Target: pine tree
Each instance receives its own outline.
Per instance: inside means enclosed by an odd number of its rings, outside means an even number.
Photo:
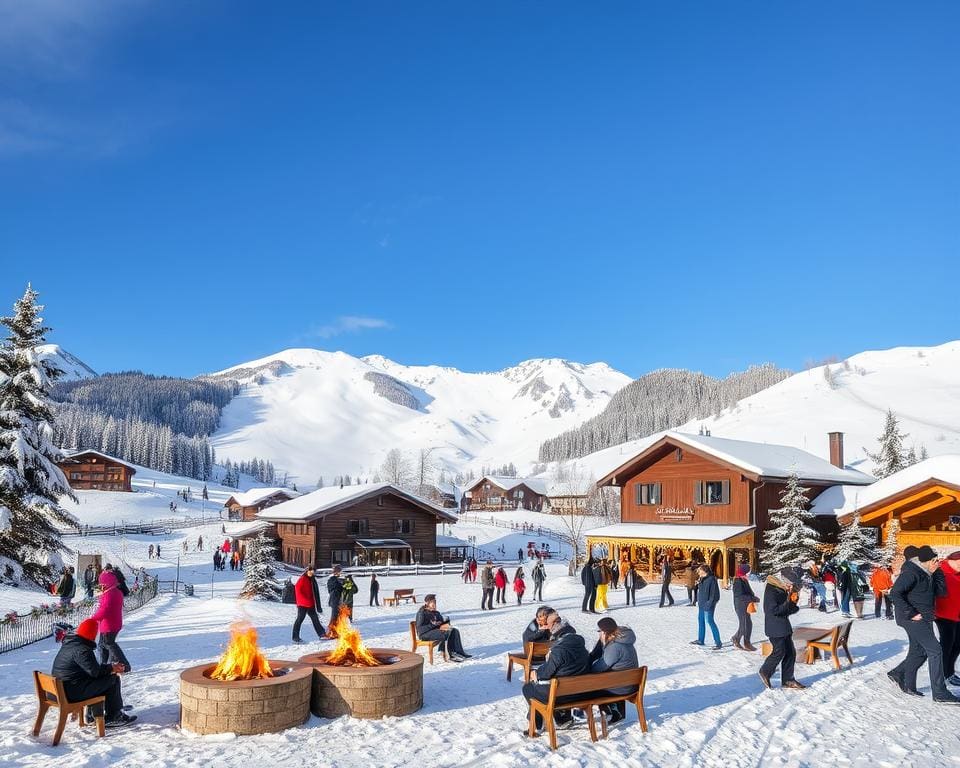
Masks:
[[[841,526],[835,553],[835,558],[840,562],[849,562],[858,564],[875,562],[878,557],[876,545],[876,529],[865,528],[860,525],[860,516],[858,511],[849,524]]]
[[[808,489],[801,487],[797,475],[794,471],[789,477],[783,491],[780,496],[781,508],[770,511],[771,528],[763,534],[764,546],[761,552],[761,561],[766,570],[772,573],[786,567],[795,567],[808,560],[816,557],[819,534],[809,524],[814,517],[808,508],[808,501],[805,494]]]
[[[60,506],[59,499],[64,495],[77,500],[57,464],[64,457],[53,441],[52,411],[49,395],[51,384],[63,373],[39,357],[36,348],[45,342],[46,328],[40,315],[43,307],[35,302],[38,295],[30,286],[15,304],[13,316],[0,318],[0,322],[10,333],[0,346],[0,524],[0,580],[17,581],[21,573],[37,584],[45,586],[52,576],[51,565],[59,560],[63,544],[58,528],[76,524],[75,519]]]
[[[279,601],[281,590],[275,579],[275,572],[274,567],[276,546],[274,541],[262,531],[248,543],[246,555],[244,562],[245,574],[245,579],[243,587],[240,593],[240,598]]]
[[[887,410],[883,434],[879,437],[880,449],[876,455],[867,452],[867,456],[875,463],[874,475],[879,479],[887,477],[908,466],[908,454],[903,447],[903,441],[907,435],[900,432],[899,423],[892,410]]]
[[[884,567],[891,567],[898,553],[898,538],[900,527],[899,521],[895,519],[889,522],[887,528],[886,540],[882,548],[878,549],[877,556],[878,560]]]

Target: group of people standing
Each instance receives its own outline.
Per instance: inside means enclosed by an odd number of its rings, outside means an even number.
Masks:
[[[481,610],[493,610],[495,605],[501,605],[506,604],[506,589],[509,581],[507,573],[502,566],[495,568],[492,560],[487,560],[481,575],[481,585],[482,591]],[[542,561],[538,560],[531,571],[531,577],[534,587],[533,600],[542,599],[542,593],[543,585],[546,580],[546,571]],[[517,605],[522,604],[523,597],[526,591],[526,579],[523,565],[519,565],[515,570],[512,582],[512,589],[517,598]]]
[[[585,613],[603,613],[609,609],[608,596],[609,589],[617,590],[621,582],[626,592],[626,605],[636,605],[636,591],[648,585],[639,570],[627,560],[623,560],[616,566],[609,560],[605,558],[594,559],[591,554],[581,571],[581,581],[584,591],[581,611]]]
[[[359,589],[352,575],[342,576],[342,567],[336,564],[326,582],[327,600],[330,611],[330,622],[327,628],[323,628],[319,616],[323,614],[322,603],[315,568],[311,565],[306,568],[293,586],[288,578],[284,588],[283,602],[295,602],[297,609],[297,615],[293,625],[292,637],[293,643],[301,643],[300,630],[305,619],[309,618],[319,639],[334,639],[336,635],[335,625],[340,614],[341,606],[346,608],[350,617],[353,613],[354,597]],[[379,605],[377,597],[379,590],[379,584],[374,573],[371,577],[371,606],[375,601]]]

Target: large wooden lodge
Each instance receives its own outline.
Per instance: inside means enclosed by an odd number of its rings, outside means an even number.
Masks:
[[[486,475],[464,487],[461,502],[461,511],[499,511],[514,510],[543,511],[546,501],[546,484],[543,478],[512,478]]]
[[[136,471],[135,467],[116,458],[95,450],[81,450],[68,453],[58,465],[63,472],[71,488],[78,490],[95,490],[132,492],[132,478]]]
[[[323,488],[261,510],[256,517],[274,524],[283,562],[300,566],[313,564],[319,567],[359,564],[377,565],[423,563],[438,563],[437,524],[457,522],[456,516],[443,508],[388,483],[366,485]]]
[[[232,521],[240,521],[249,522],[257,519],[257,514],[261,511],[277,504],[296,498],[299,494],[286,488],[255,488],[245,492],[232,494],[225,504],[228,519]]]
[[[874,482],[873,477],[843,466],[842,433],[830,433],[830,462],[797,448],[714,437],[667,432],[599,480],[597,484],[621,487],[621,523],[588,531],[588,551],[617,559],[627,557],[648,571],[650,579],[656,579],[656,565],[663,555],[670,555],[676,567],[695,559],[709,564],[725,583],[734,575],[736,562],[747,561],[755,570],[761,534],[770,527],[770,510],[777,508],[788,476],[796,471],[811,500],[835,486],[864,487]]]

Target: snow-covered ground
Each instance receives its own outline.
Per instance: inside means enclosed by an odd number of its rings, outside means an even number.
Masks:
[[[48,766],[53,759],[73,766],[234,765],[412,766],[592,766],[821,766],[939,766],[956,764],[960,751],[954,712],[933,705],[929,699],[907,699],[894,690],[884,674],[906,647],[901,632],[893,622],[870,619],[855,624],[851,641],[857,665],[836,674],[827,662],[798,667],[798,677],[811,687],[805,691],[764,690],[756,675],[760,656],[732,650],[708,651],[687,645],[695,633],[696,611],[679,599],[676,607],[658,610],[655,586],[642,591],[638,607],[624,607],[624,591],[611,592],[611,617],[637,630],[639,659],[651,669],[645,701],[651,731],[644,736],[632,711],[625,723],[612,728],[609,739],[592,745],[585,727],[559,733],[560,749],[551,754],[546,738],[530,740],[521,735],[525,710],[518,679],[505,681],[504,653],[520,647],[520,635],[535,606],[510,604],[491,613],[479,611],[480,589],[453,576],[384,577],[382,590],[411,585],[420,593],[437,591],[442,612],[451,614],[474,658],[463,664],[438,663],[424,668],[424,709],[408,717],[378,721],[310,719],[305,725],[280,734],[248,737],[200,737],[178,730],[178,674],[184,667],[216,659],[227,638],[228,624],[245,615],[259,627],[261,642],[271,657],[292,659],[326,645],[305,629],[306,646],[290,644],[293,607],[235,600],[241,574],[217,574],[218,589],[192,598],[164,596],[128,617],[121,641],[135,668],[124,680],[124,696],[141,718],[136,727],[95,739],[94,731],[69,727],[59,748],[50,747],[50,723],[37,740],[30,735],[35,704],[28,670],[49,668],[57,648],[51,640],[0,656],[0,682],[7,695],[0,703],[0,752],[6,765]],[[367,608],[367,583],[362,578],[355,619],[369,645],[409,648],[408,624],[416,607]],[[579,613],[580,587],[559,565],[551,565],[544,595],[593,644],[596,618]],[[726,638],[735,626],[729,593],[724,593],[717,619]],[[795,623],[834,623],[840,615],[803,610]],[[199,584],[206,568],[198,564],[192,573]],[[921,675],[921,689],[930,689]]]

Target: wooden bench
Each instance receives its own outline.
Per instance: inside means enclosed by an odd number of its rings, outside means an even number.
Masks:
[[[395,589],[393,597],[385,597],[383,600],[385,606],[394,606],[398,605],[400,601],[418,603],[414,593],[414,589],[410,588],[411,589]]]
[[[417,653],[419,647],[427,647],[429,663],[433,665],[433,650],[435,646],[439,644],[439,641],[426,640],[422,640],[417,636],[416,629],[416,621],[410,621],[409,623],[412,642],[412,652]],[[443,652],[444,661],[448,660],[448,657],[445,646]]]
[[[507,657],[507,663],[506,678],[509,682],[512,678],[512,673],[514,664],[521,666],[524,671],[524,683],[529,681],[533,665],[543,663],[552,643],[548,641],[544,642],[525,642],[523,652],[508,652]]]
[[[105,703],[105,696],[103,695],[76,702],[69,701],[64,691],[62,680],[38,671],[33,672],[39,710],[33,731],[33,737],[39,736],[48,708],[54,707],[59,709],[59,716],[52,744],[58,746],[69,716],[76,715],[81,728],[86,726],[83,710],[88,706],[100,705],[99,714],[95,716],[98,735],[102,738],[105,734],[105,724],[103,710]]]
[[[637,707],[639,723],[644,733],[648,730],[643,705],[643,697],[647,675],[647,666],[638,669],[579,675],[551,679],[548,699],[546,703],[531,698],[528,731],[530,737],[537,737],[536,715],[540,714],[547,726],[551,749],[557,750],[556,730],[553,716],[556,711],[577,708],[585,710],[592,742],[597,742],[596,726],[593,710],[594,706],[623,701],[630,701]],[[636,693],[618,695],[609,693],[606,689],[637,686]],[[601,716],[602,737],[607,738],[607,720]],[[559,697],[579,697],[563,703],[556,702]]]
[[[847,645],[853,622],[849,621],[831,628],[821,627],[799,627],[795,629],[792,636],[798,659],[804,663],[811,664],[820,656],[820,651],[831,652],[835,669],[840,669],[839,657],[836,651],[842,648],[849,660],[852,667],[853,661]],[[761,646],[762,656],[769,656],[772,651],[772,646],[769,641],[764,641]]]
[[[842,648],[848,659],[849,665],[853,667],[853,660],[848,648],[848,642],[853,623],[853,621],[848,621],[833,628],[827,637],[821,639],[809,640],[806,647],[806,663],[811,665],[819,652],[830,653],[835,670],[839,670],[841,666],[839,652]]]

